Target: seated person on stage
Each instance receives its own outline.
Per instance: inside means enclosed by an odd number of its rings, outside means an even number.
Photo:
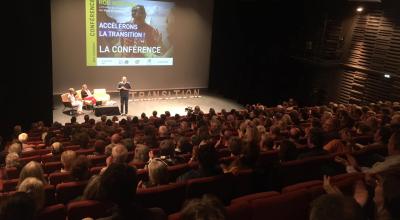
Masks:
[[[81,92],[81,96],[83,100],[85,100],[92,101],[90,102],[94,105],[96,105],[96,100],[92,94],[89,89],[88,89],[86,84],[83,84],[82,87]]]
[[[70,88],[69,91],[68,98],[71,103],[72,106],[78,106],[78,110],[77,113],[79,114],[83,114],[82,108],[83,106],[83,102],[81,100],[77,100],[75,92],[76,91],[72,88]]]

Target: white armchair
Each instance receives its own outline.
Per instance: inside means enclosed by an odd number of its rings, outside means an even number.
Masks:
[[[93,95],[96,100],[97,101],[101,101],[102,103],[106,102],[110,100],[110,95],[106,93],[106,89],[94,89]]]

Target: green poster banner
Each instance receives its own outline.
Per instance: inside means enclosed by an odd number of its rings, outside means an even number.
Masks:
[[[85,3],[86,9],[86,58],[87,66],[96,66],[97,64],[97,4],[96,0],[86,0],[86,5]]]

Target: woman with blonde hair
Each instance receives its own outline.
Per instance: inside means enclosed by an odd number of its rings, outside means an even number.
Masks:
[[[35,161],[31,161],[23,167],[20,173],[19,179],[18,186],[27,178],[30,177],[34,177],[41,181],[43,184],[47,184],[47,182],[44,177],[44,173],[42,167],[39,163]]]
[[[34,177],[29,177],[22,181],[22,182],[18,187],[17,191],[20,192],[24,192],[28,194],[33,198],[35,205],[37,211],[41,210],[44,207],[45,203],[45,198],[44,183],[40,180]]]

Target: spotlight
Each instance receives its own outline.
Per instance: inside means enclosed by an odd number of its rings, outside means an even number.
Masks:
[[[360,6],[355,10],[360,13],[361,12],[365,9],[364,8]]]
[[[384,77],[390,79],[391,78],[390,74],[384,74]]]

